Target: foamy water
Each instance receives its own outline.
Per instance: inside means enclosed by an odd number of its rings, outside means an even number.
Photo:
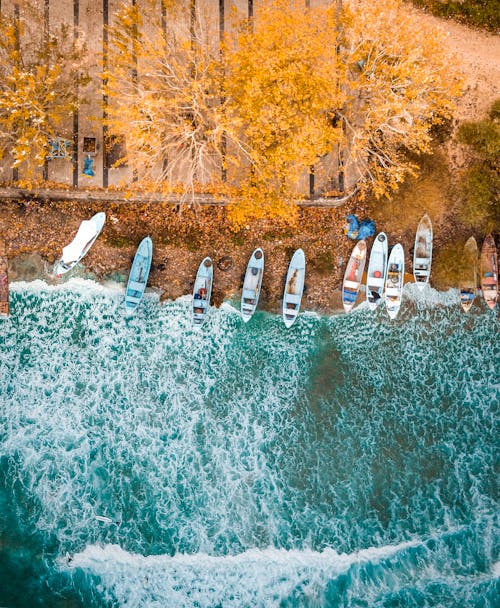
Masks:
[[[498,583],[498,530],[494,464],[500,394],[498,321],[480,305],[469,316],[461,313],[454,290],[445,294],[408,288],[399,318],[391,323],[382,308],[371,314],[364,306],[347,316],[303,315],[289,332],[277,316],[260,313],[246,326],[230,304],[212,310],[202,332],[192,332],[188,297],[160,306],[156,293],[149,294],[134,317],[123,314],[123,290],[77,278],[57,287],[39,281],[12,285],[12,317],[2,325],[0,357],[1,501],[5,515],[2,531],[7,567],[0,579],[0,605],[16,606],[14,587],[24,583],[51,606],[62,597],[83,606],[264,606],[431,606],[493,606]],[[34,562],[31,578],[20,565],[27,560]]]

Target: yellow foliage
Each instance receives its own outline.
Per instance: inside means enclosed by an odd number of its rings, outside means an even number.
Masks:
[[[86,83],[88,79],[84,69],[85,49],[82,43],[74,41],[67,25],[62,24],[57,31],[43,33],[43,20],[37,5],[26,0],[22,5],[21,19],[2,15],[0,22],[0,147],[2,156],[10,155],[13,167],[23,166],[29,176],[35,168],[43,165],[49,152],[48,140],[64,134],[64,127],[68,115],[78,107],[77,85]]]

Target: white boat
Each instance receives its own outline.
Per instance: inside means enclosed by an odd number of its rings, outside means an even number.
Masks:
[[[151,265],[153,249],[152,241],[149,236],[144,238],[138,246],[131,269],[127,285],[125,300],[125,306],[129,312],[136,309],[142,298],[146,287]]]
[[[389,257],[385,288],[385,301],[388,314],[392,320],[397,316],[401,305],[404,280],[405,261],[403,248],[401,244],[396,244],[392,249]]]
[[[287,328],[291,327],[296,320],[299,314],[305,279],[305,255],[302,249],[297,249],[293,255],[288,268],[283,298],[282,311],[283,320]]]
[[[432,222],[427,214],[424,214],[418,226],[415,239],[413,263],[413,272],[415,281],[420,289],[424,289],[428,283],[430,278],[432,258],[433,236]]]
[[[241,311],[242,317],[245,323],[249,321],[256,310],[260,294],[264,268],[264,253],[262,249],[258,247],[252,254],[248,263],[243,284],[241,304]]]
[[[460,301],[464,311],[467,312],[471,309],[476,295],[477,286],[478,249],[476,239],[472,236],[465,242],[461,264],[459,286]]]
[[[367,279],[366,298],[370,309],[374,310],[381,301],[383,294],[385,285],[388,256],[388,240],[385,233],[381,232],[376,237],[373,244],[370,256],[367,274]]]
[[[359,292],[366,260],[367,248],[365,240],[360,240],[354,247],[347,265],[342,286],[342,300],[345,312],[350,312],[354,306]]]
[[[90,220],[83,220],[75,237],[71,243],[63,248],[63,253],[61,258],[56,264],[55,274],[58,277],[72,269],[88,252],[102,230],[105,222],[106,216],[104,212],[99,212],[93,216]]]
[[[193,290],[193,300],[192,304],[193,310],[193,323],[195,327],[199,327],[205,322],[210,306],[210,302],[213,280],[213,264],[210,257],[206,257],[200,264],[196,277]]]

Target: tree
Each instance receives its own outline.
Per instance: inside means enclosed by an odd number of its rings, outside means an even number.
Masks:
[[[341,140],[342,132],[335,122],[335,109],[343,104],[344,96],[339,86],[339,68],[336,47],[336,15],[334,7],[321,6],[307,9],[303,1],[276,0],[259,6],[252,21],[242,21],[236,35],[227,38],[225,53],[225,88],[228,100],[226,113],[228,121],[238,129],[250,152],[250,162],[246,168],[238,167],[239,196],[232,210],[233,220],[242,223],[247,215],[278,215],[293,218],[296,206],[288,204],[298,195],[298,184],[307,168],[331,150],[334,144]]]
[[[242,183],[243,189],[248,185],[256,208],[262,212],[263,201],[267,201],[272,213],[293,216],[293,210],[284,203],[294,198],[294,187],[307,168],[329,152],[330,173],[345,176],[347,191],[372,191],[377,196],[389,196],[408,175],[417,172],[410,153],[429,152],[432,127],[450,117],[461,86],[442,35],[419,21],[414,13],[398,0],[386,0],[374,3],[369,0],[354,0],[325,7],[305,8],[303,3],[275,0],[260,7],[250,24],[244,22],[238,34],[226,44],[226,88],[229,100],[228,112],[233,124],[238,125],[250,151],[251,165]],[[253,211],[250,204],[239,201],[233,212],[245,216]]]
[[[344,126],[345,136],[344,145],[346,165],[353,174],[353,181],[363,190],[371,189],[376,196],[389,196],[409,174],[415,174],[417,168],[407,153],[429,152],[432,127],[451,117],[455,99],[461,91],[461,82],[452,58],[446,49],[446,41],[443,33],[430,28],[398,0],[386,0],[375,3],[365,0],[352,0],[344,6],[341,25],[340,60],[344,70],[341,85],[346,100],[337,113]]]
[[[49,140],[64,134],[67,128],[67,116],[79,106],[76,85],[85,85],[88,81],[85,62],[86,51],[83,42],[74,40],[69,25],[63,24],[49,32],[43,21],[43,13],[38,2],[32,0],[19,3],[21,10],[9,16],[3,13],[0,17],[0,158],[10,157],[13,168],[22,167],[27,177],[31,176],[36,169],[43,166],[49,152]]]
[[[139,11],[138,6],[123,4],[114,17],[114,24],[109,29],[108,62],[110,69],[104,73],[104,88],[109,100],[107,123],[110,136],[122,138],[126,143],[126,154],[116,164],[125,163],[135,172],[142,183],[162,183],[168,188],[178,189],[184,194],[189,194],[200,188],[212,188],[220,182],[221,168],[224,161],[224,137],[244,156],[245,148],[238,139],[232,137],[234,131],[224,120],[224,107],[221,98],[223,72],[218,45],[213,43],[203,26],[204,22],[195,11],[179,20],[182,10],[176,7],[176,21],[168,19],[168,24],[162,23],[158,11],[149,10]]]
[[[295,217],[295,200],[302,195],[300,184],[310,167],[320,160],[330,173],[344,176],[346,192],[373,190],[376,196],[389,196],[408,175],[417,171],[410,154],[429,151],[432,127],[452,115],[454,97],[461,90],[443,36],[419,21],[415,14],[398,0],[348,0],[330,5],[307,7],[302,0],[275,0],[259,4],[251,19],[240,19],[220,46],[206,27],[207,17],[194,10],[194,0],[184,18],[176,7],[176,25],[163,26],[145,2],[140,5],[123,4],[109,30],[108,69],[103,83],[110,102],[107,122],[110,134],[126,140],[127,153],[124,159],[143,182],[159,180],[187,195],[202,185],[232,198],[231,217],[238,226],[252,217]],[[225,170],[227,183],[220,182],[221,168]]]

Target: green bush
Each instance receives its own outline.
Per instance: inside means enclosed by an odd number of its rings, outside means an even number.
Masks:
[[[413,4],[421,8],[425,8],[430,12],[438,16],[445,17],[450,17],[467,24],[483,28],[492,31],[497,31],[500,27],[500,0],[412,0]]]
[[[435,288],[444,289],[457,286],[459,282],[462,265],[464,240],[455,240],[443,246],[437,250],[433,260],[432,271],[432,283]]]
[[[490,120],[495,121],[496,121],[500,120],[500,99],[497,99],[493,104],[490,110],[489,115]]]
[[[466,225],[484,232],[489,232],[500,226],[500,177],[497,172],[491,170],[486,166],[479,164],[470,168],[465,174],[461,181],[463,189],[464,199],[463,203],[459,211],[459,217]]]
[[[500,125],[492,120],[488,119],[477,122],[467,122],[460,125],[457,134],[458,141],[470,145],[476,152],[482,156],[484,160],[493,162],[500,157]]]

